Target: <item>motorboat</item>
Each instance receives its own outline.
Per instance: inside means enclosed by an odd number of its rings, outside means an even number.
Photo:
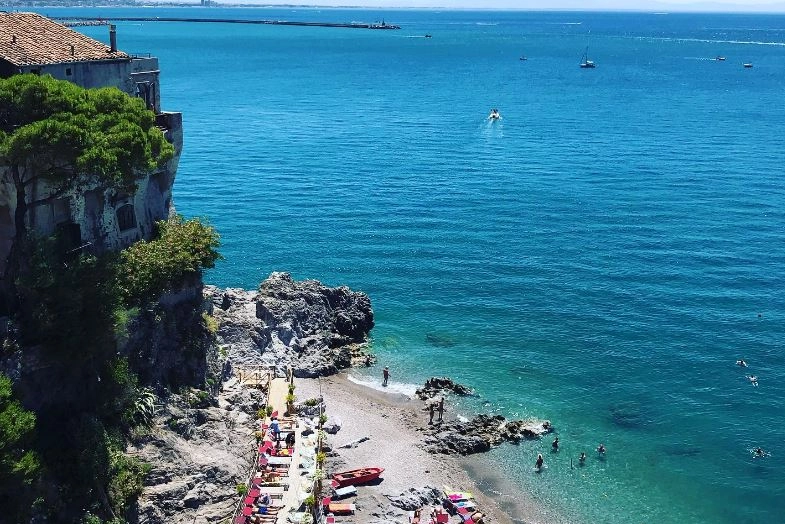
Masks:
[[[743,67],[746,68],[752,68],[753,66],[753,64],[751,63],[743,63]]]
[[[497,109],[492,109],[488,117],[489,120],[497,120],[501,119],[501,115]]]
[[[718,55],[715,59],[717,61],[724,61],[727,59],[723,56]]]

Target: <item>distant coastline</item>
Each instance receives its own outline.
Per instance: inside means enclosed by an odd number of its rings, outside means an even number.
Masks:
[[[189,2],[142,2],[126,1],[110,2],[102,1],[54,2],[50,0],[17,2],[7,0],[0,3],[0,8],[6,9],[23,10],[30,8],[119,8],[183,7],[187,8],[200,7],[277,9],[302,9],[371,10],[391,11],[404,10],[496,11],[509,12],[523,11],[538,12],[638,12],[660,15],[687,13],[762,14],[785,15],[785,3],[748,5],[712,2],[697,2],[683,5],[657,2],[649,2],[633,7],[627,2],[608,1],[595,6],[575,7],[510,5],[496,7],[483,5],[478,7],[464,6],[428,5],[378,5],[282,4],[206,0]]]

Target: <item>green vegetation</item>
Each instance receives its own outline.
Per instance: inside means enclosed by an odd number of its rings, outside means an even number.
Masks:
[[[9,513],[4,516],[12,520],[22,521],[24,515],[19,512],[14,516],[12,508],[16,507],[20,498],[29,505],[33,502],[33,493],[31,485],[37,477],[40,467],[40,461],[36,452],[30,449],[34,438],[36,418],[34,414],[23,409],[20,403],[13,397],[11,380],[0,373],[0,507],[9,509]],[[18,506],[24,507],[24,503]]]
[[[236,490],[238,495],[245,495],[248,491],[248,486],[244,483],[238,483],[236,486]]]
[[[208,331],[212,335],[216,335],[218,331],[219,327],[219,322],[216,318],[205,311],[206,312],[202,312],[202,317],[204,324]]]
[[[186,221],[181,216],[167,222],[158,222],[159,234],[157,238],[148,242],[139,241],[121,253],[122,264],[126,271],[120,274],[120,286],[125,303],[130,306],[143,304],[158,297],[161,293],[178,289],[191,278],[199,276],[204,268],[212,268],[220,256],[216,250],[219,244],[219,237],[213,228],[196,219]]]

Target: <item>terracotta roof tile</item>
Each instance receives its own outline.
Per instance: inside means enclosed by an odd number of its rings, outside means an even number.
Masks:
[[[109,46],[68,28],[41,15],[33,13],[0,12],[0,58],[16,66],[41,65],[58,63],[113,59],[126,59],[130,56],[121,51],[111,52]]]

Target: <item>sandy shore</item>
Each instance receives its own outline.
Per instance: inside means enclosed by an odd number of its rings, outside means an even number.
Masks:
[[[479,455],[465,458],[432,455],[421,448],[422,432],[427,425],[428,419],[423,402],[400,394],[388,394],[353,383],[344,374],[320,379],[298,379],[296,393],[298,400],[324,396],[327,414],[342,420],[342,429],[328,440],[339,457],[329,457],[327,464],[328,472],[367,466],[379,466],[384,468],[383,481],[378,484],[360,487],[355,501],[357,510],[354,522],[361,524],[377,524],[408,523],[408,513],[391,506],[388,496],[398,496],[412,488],[449,486],[474,493],[480,508],[488,517],[485,522],[505,524],[566,522],[526,495],[502,495],[513,491],[498,488],[504,486],[505,480]],[[370,438],[352,448],[339,447],[364,437]],[[450,522],[460,523],[459,517],[453,517]]]

